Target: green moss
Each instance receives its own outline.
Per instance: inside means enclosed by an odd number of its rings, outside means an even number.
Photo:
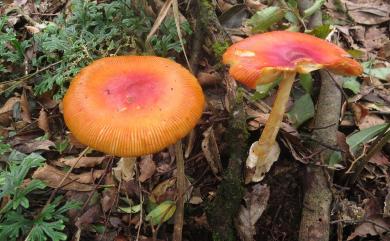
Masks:
[[[225,42],[215,42],[212,46],[212,48],[216,56],[221,57],[222,55],[229,46],[229,43]]]
[[[238,211],[240,206],[240,203],[244,193],[244,188],[243,188],[241,179],[228,170],[224,175],[224,179],[219,186],[217,192],[215,200],[208,206],[207,210],[209,224],[210,224],[213,230],[213,240],[223,240],[225,241],[236,240],[235,235],[233,219]]]
[[[243,106],[243,99],[242,90],[238,89],[235,102],[229,123],[229,128],[226,137],[230,152],[228,169],[224,173],[222,181],[218,187],[215,200],[208,206],[207,211],[208,220],[213,232],[213,241],[222,240],[224,241],[237,240],[235,233],[234,225],[233,221],[237,214],[245,190],[243,186],[242,173],[242,163],[246,155],[248,134],[246,120],[246,115]]]

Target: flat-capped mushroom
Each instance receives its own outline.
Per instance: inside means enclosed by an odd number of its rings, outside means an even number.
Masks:
[[[83,69],[73,80],[63,100],[65,122],[72,133],[80,142],[105,153],[123,157],[132,157],[155,153],[176,142],[186,135],[196,124],[200,117],[204,107],[204,96],[196,78],[185,68],[171,60],[153,56],[119,56],[99,59]]]
[[[274,104],[270,115],[259,140],[252,145],[247,162],[248,168],[248,162],[257,164],[251,166],[247,172],[246,182],[252,182],[260,181],[263,177],[264,171],[269,171],[270,165],[264,167],[266,160],[276,159],[270,156],[278,146],[275,140],[285,111],[285,107],[294,81],[296,73],[306,73],[323,68],[325,68],[335,73],[345,75],[359,75],[363,72],[361,65],[353,59],[349,58],[349,54],[341,48],[333,44],[310,35],[301,33],[284,31],[275,31],[249,37],[229,47],[223,56],[223,62],[230,65],[229,73],[237,80],[251,88],[255,88],[259,84],[265,84],[276,80],[277,78],[282,77]]]
[[[109,57],[98,60],[83,69],[73,80],[63,100],[64,119],[69,129],[80,142],[105,153],[123,157],[117,169],[121,174],[120,178],[129,179],[133,177],[121,172],[121,167],[129,169],[133,168],[137,156],[158,152],[168,146],[175,143],[177,170],[177,210],[180,215],[176,215],[175,226],[175,233],[181,234],[183,218],[185,183],[184,163],[180,139],[189,133],[201,116],[204,106],[204,98],[202,90],[196,78],[185,68],[171,60],[153,56],[124,56],[120,57]]]

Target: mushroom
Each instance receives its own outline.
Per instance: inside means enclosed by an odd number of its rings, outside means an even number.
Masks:
[[[196,78],[185,68],[171,60],[152,56],[124,56],[103,58],[82,69],[73,80],[63,100],[63,109],[65,122],[72,133],[80,142],[102,152],[122,157],[120,164],[117,168],[132,169],[137,156],[155,153],[170,145],[175,143],[177,171],[177,213],[175,223],[175,229],[182,231],[185,184],[184,163],[180,139],[188,134],[200,119],[204,106],[204,98],[202,90]],[[122,172],[121,178],[126,178],[125,174]]]
[[[82,143],[105,153],[122,157],[134,157],[158,152],[168,146],[175,143],[187,134],[196,124],[202,113],[204,105],[204,96],[196,78],[185,68],[171,60],[153,56],[118,56],[99,59],[83,69],[73,80],[63,100],[64,117],[66,124],[74,136]]]
[[[230,46],[223,55],[223,63],[230,65],[229,73],[238,81],[251,88],[256,88],[256,85],[269,83],[281,77],[278,92],[269,117],[259,140],[251,146],[247,162],[246,183],[251,182],[257,182],[262,180],[265,174],[270,168],[273,162],[278,159],[279,148],[275,140],[281,124],[289,96],[295,77],[296,73],[306,73],[323,68],[325,68],[337,74],[348,75],[360,75],[363,71],[361,65],[353,59],[349,58],[349,54],[341,48],[333,44],[326,41],[307,34],[294,32],[282,31],[276,31],[252,36]]]

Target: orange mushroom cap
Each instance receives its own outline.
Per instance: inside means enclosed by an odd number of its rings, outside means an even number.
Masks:
[[[349,58],[349,54],[341,48],[329,42],[307,34],[295,32],[283,31],[275,31],[256,35],[247,38],[229,47],[223,56],[223,62],[230,65],[230,69],[229,73],[236,79],[251,88],[255,88],[257,84],[265,84],[273,81],[284,71],[293,71],[301,73],[307,73],[317,69],[326,68],[333,72],[344,75],[359,75],[363,72],[361,65],[353,59]]]
[[[83,69],[73,80],[63,100],[64,118],[67,125],[73,134],[80,142],[105,153],[124,157],[137,156],[154,153],[176,142],[187,134],[196,124],[202,113],[204,105],[204,98],[202,90],[197,80],[188,70],[171,60],[159,57],[149,56],[123,56],[119,57],[109,57],[98,60]]]

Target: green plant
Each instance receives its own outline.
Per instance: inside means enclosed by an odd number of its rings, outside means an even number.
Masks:
[[[37,154],[33,153],[25,157],[20,161],[10,161],[7,169],[0,171],[0,198],[3,203],[6,203],[0,211],[0,240],[17,240],[21,237],[26,237],[25,240],[32,241],[38,241],[50,239],[55,241],[62,240],[66,240],[67,236],[62,231],[65,227],[64,223],[68,220],[65,214],[68,210],[79,207],[79,204],[72,202],[67,202],[60,207],[62,196],[56,197],[54,201],[45,207],[42,211],[37,214],[32,210],[30,210],[30,202],[28,198],[29,194],[35,191],[46,187],[45,183],[37,179],[27,180],[25,178],[31,169],[43,165],[45,159]]]
[[[19,40],[17,34],[15,30],[6,26],[8,18],[5,16],[0,17],[0,76],[12,77],[15,75],[5,66],[10,66],[14,68],[22,66],[25,58],[24,54],[26,50],[31,44],[31,40]]]
[[[73,0],[71,6],[71,13],[66,16],[63,12],[51,22],[46,23],[46,27],[30,39],[18,42],[19,37],[13,29],[6,27],[7,17],[0,18],[0,30],[4,28],[5,34],[0,34],[0,58],[6,61],[0,63],[0,73],[7,71],[6,65],[22,66],[24,59],[24,54],[27,48],[33,44],[36,48],[36,52],[31,60],[32,72],[34,76],[35,91],[38,95],[54,89],[54,99],[60,99],[65,94],[70,79],[84,67],[96,59],[108,56],[117,55],[140,54],[146,52],[145,39],[151,28],[154,21],[153,17],[146,14],[141,7],[137,7],[131,0],[120,0],[107,3],[99,3],[92,1]],[[172,17],[167,17],[160,26],[158,32],[151,38],[150,43],[155,55],[162,56],[174,56],[182,51],[176,29],[175,23]],[[184,35],[191,34],[189,23],[185,22],[182,25],[182,31]]]

